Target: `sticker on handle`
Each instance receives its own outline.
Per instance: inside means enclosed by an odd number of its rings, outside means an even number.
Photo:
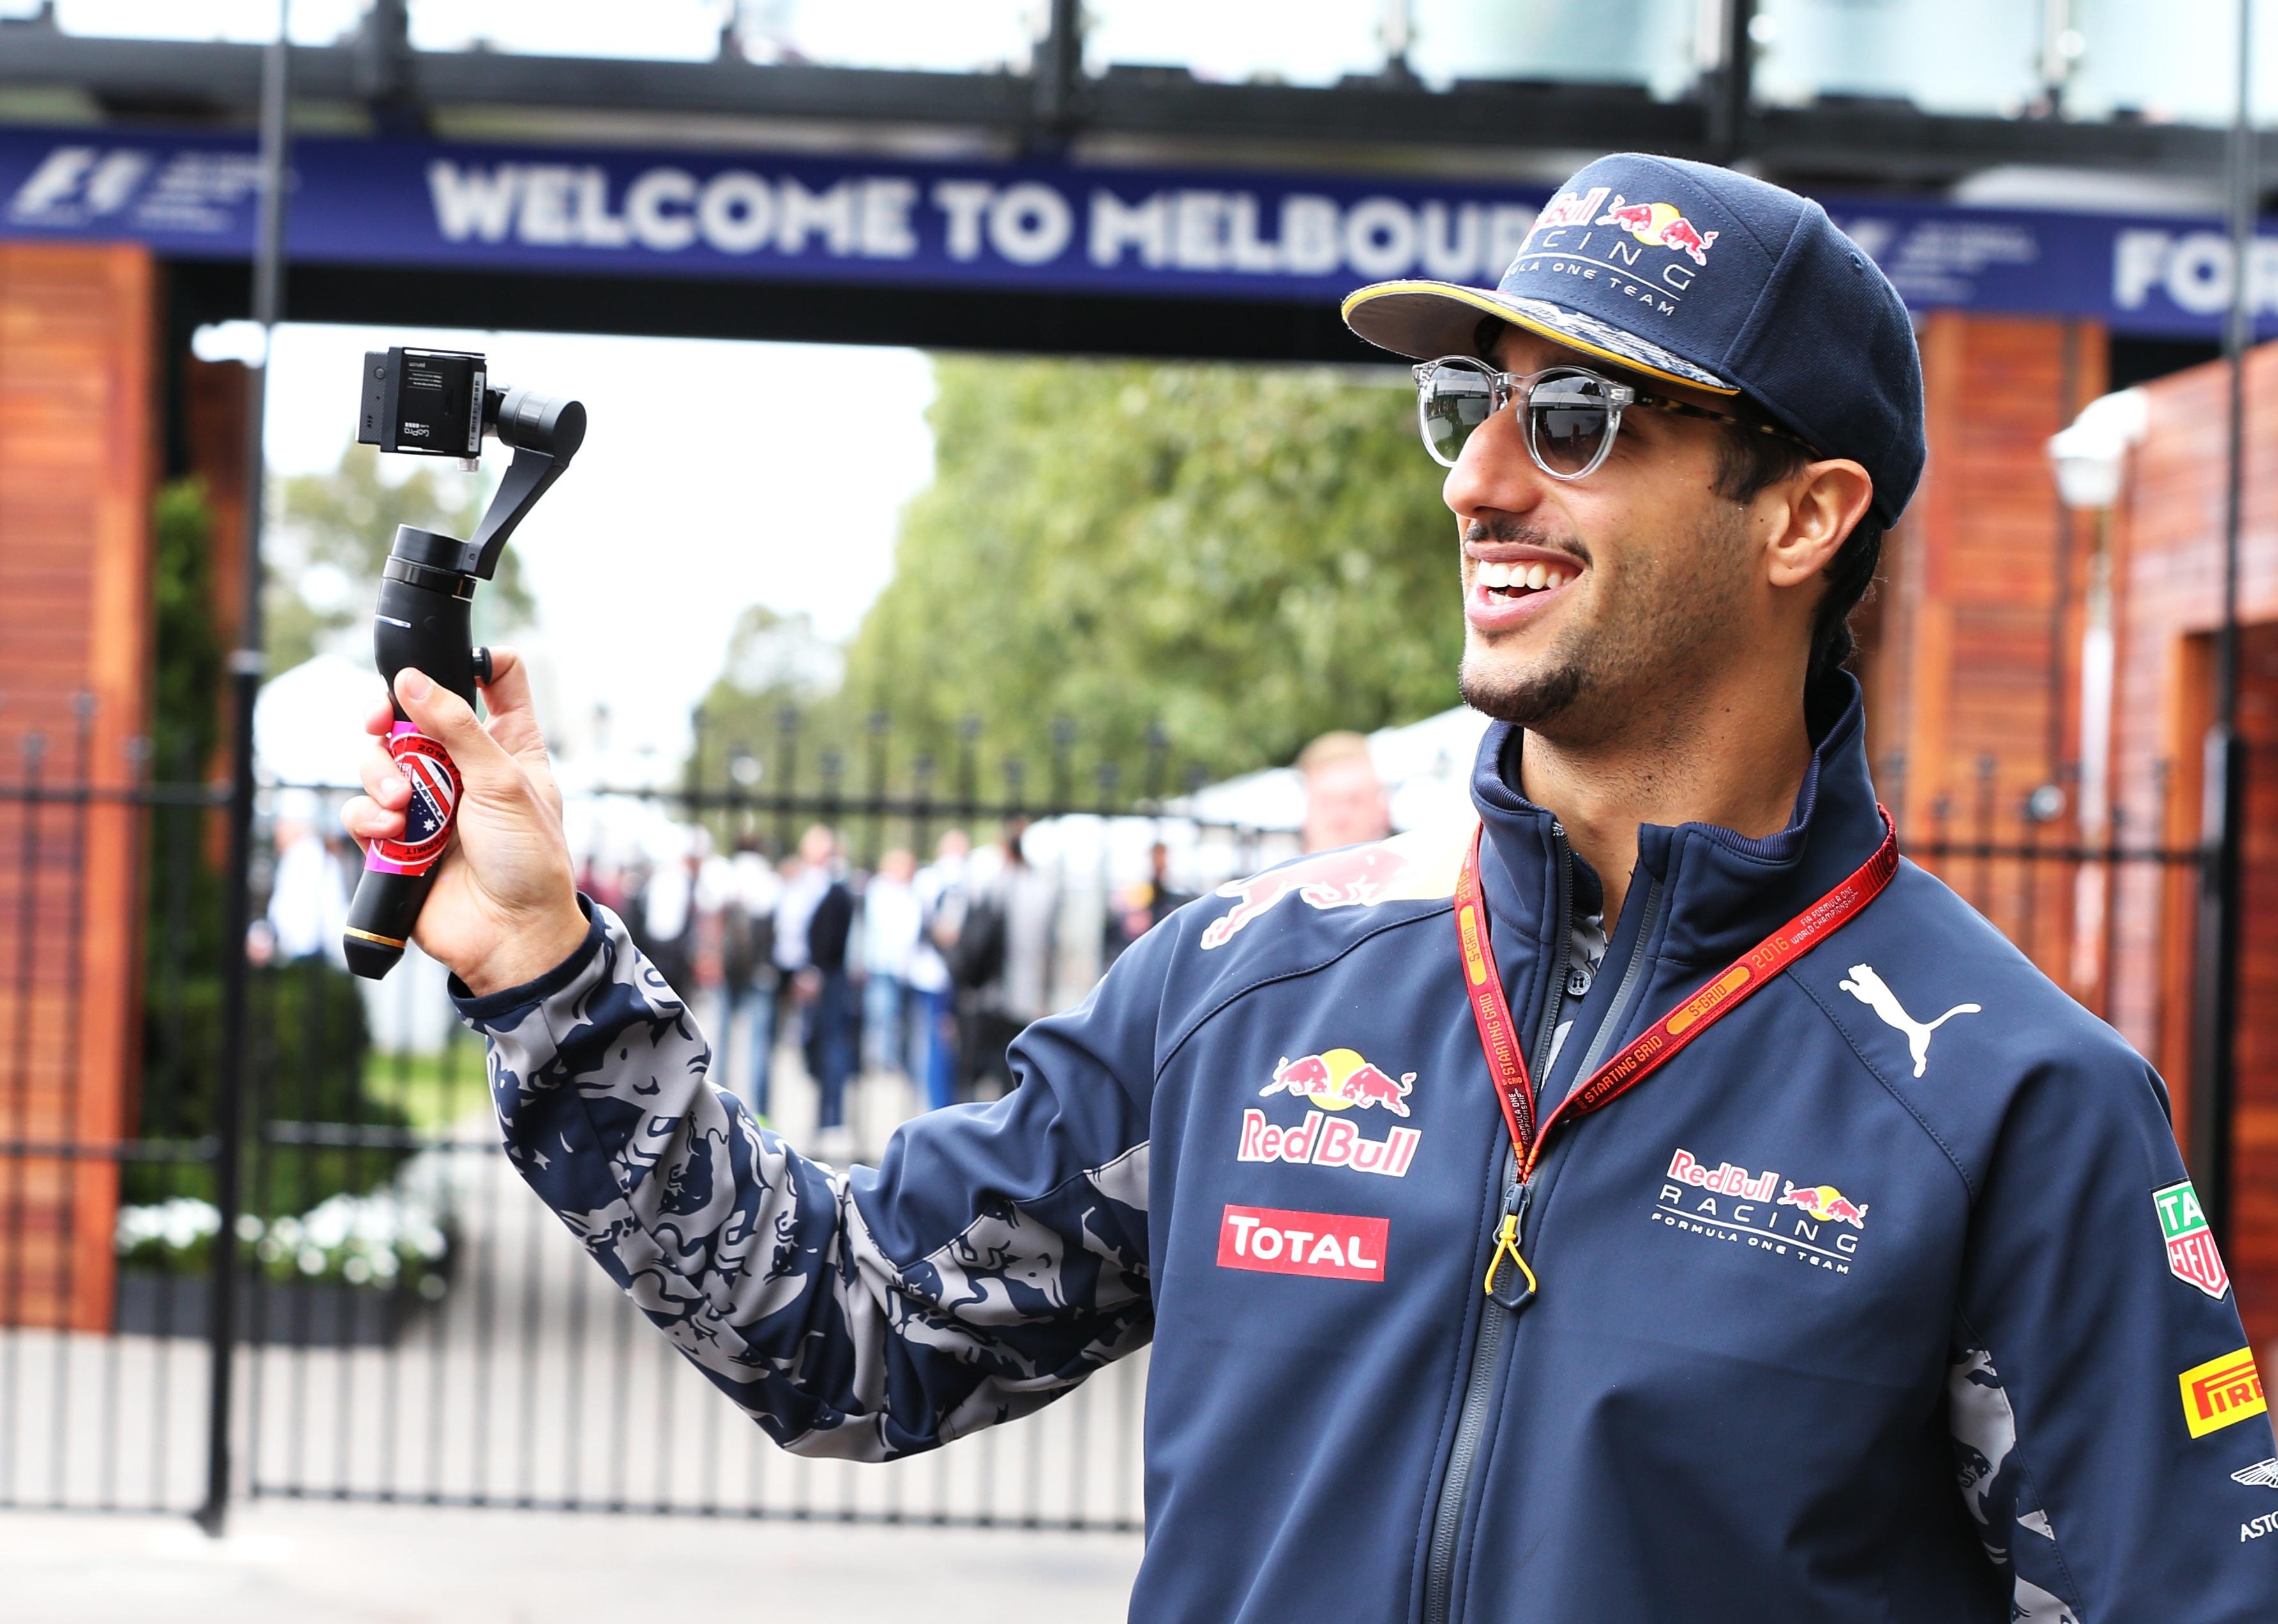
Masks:
[[[413,724],[399,721],[385,746],[409,784],[412,797],[405,812],[406,828],[401,840],[376,839],[367,847],[366,870],[417,877],[428,872],[440,858],[449,841],[462,787],[461,775],[440,743],[418,732]]]

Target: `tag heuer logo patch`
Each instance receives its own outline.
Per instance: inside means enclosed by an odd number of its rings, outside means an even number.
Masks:
[[[2153,1192],[2153,1199],[2165,1241],[2170,1271],[2175,1277],[2218,1300],[2229,1290],[2228,1276],[2190,1180],[2187,1180]]]

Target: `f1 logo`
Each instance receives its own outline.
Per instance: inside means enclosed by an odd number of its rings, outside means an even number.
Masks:
[[[10,218],[36,223],[47,218],[61,223],[115,213],[126,204],[152,165],[149,154],[130,149],[104,149],[88,146],[66,146],[54,149],[18,189],[8,208]]]

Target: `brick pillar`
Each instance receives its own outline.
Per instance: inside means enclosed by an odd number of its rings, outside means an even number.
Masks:
[[[1939,313],[1929,316],[1922,332],[1930,458],[1922,484],[1904,520],[1887,540],[1882,598],[1874,613],[1864,668],[1869,698],[1869,736],[1884,791],[1913,842],[1972,839],[1983,827],[2002,842],[2070,841],[2076,826],[2070,769],[2078,758],[2079,649],[2092,536],[2058,500],[2045,446],[2105,385],[2105,335],[2096,324]],[[2072,890],[2056,865],[1947,861],[1935,865],[2061,983],[2070,985]],[[2049,782],[2066,789],[2063,812],[2054,822],[2028,828],[2021,812],[2029,792]]]
[[[0,787],[23,783],[30,737],[42,738],[41,773],[50,789],[83,782],[95,794],[30,804],[19,794],[0,796],[0,1140],[110,1144],[131,1131],[125,1117],[138,1049],[141,812],[102,795],[134,782],[130,746],[147,728],[151,506],[157,460],[152,395],[158,325],[156,267],[140,247],[0,243]],[[99,1330],[110,1323],[117,1166],[107,1159],[0,1158],[0,1318]]]
[[[2202,740],[2213,713],[2213,635],[2220,617],[2228,370],[2215,362],[2146,384],[2148,433],[2133,455],[2114,520],[2114,589],[2116,667],[2112,749],[2115,792],[2139,837],[2162,827],[2168,847],[2192,848],[2201,841]],[[2278,1344],[2278,346],[2262,346],[2247,357],[2247,455],[2242,538],[2240,729],[2249,753],[2244,838],[2233,1233],[2224,1249],[2251,1337],[2264,1349]],[[2188,867],[2137,868],[2124,879],[2133,905],[2121,907],[2114,969],[2116,1025],[2157,1060],[2174,1095],[2177,1128],[2189,1141],[2192,1020],[2198,979],[2193,936],[2197,878]]]

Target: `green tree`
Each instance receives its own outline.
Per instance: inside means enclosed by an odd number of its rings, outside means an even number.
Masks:
[[[161,803],[148,814],[144,940],[142,1074],[138,1098],[138,1132],[149,1140],[195,1140],[213,1132],[220,1078],[222,964],[227,952],[224,878],[216,861],[216,809]],[[225,651],[216,619],[211,515],[203,482],[193,477],[163,486],[154,506],[152,776],[171,784],[208,782],[227,765],[215,759],[223,734]],[[255,1121],[289,1116],[391,1128],[408,1125],[401,1112],[364,1093],[363,1070],[368,1043],[361,999],[347,973],[325,964],[307,963],[259,972],[249,1008],[252,1083],[260,1092]],[[256,1153],[246,1199],[264,1214],[299,1210],[339,1189],[367,1190],[388,1177],[405,1152],[330,1149],[288,1155]],[[183,1193],[211,1197],[212,1167],[203,1162],[132,1162],[122,1171],[122,1199],[137,1203]]]
[[[176,480],[160,490],[154,507],[153,630],[155,656],[151,742],[155,776],[191,782],[203,776],[219,743],[224,698],[222,690],[225,650],[216,617],[217,587],[213,578],[210,510],[202,478]]]
[[[1453,703],[1460,636],[1451,526],[1402,392],[1338,370],[946,358],[936,360],[936,479],[905,511],[891,579],[852,641],[841,708],[889,711],[945,759],[959,717],[984,719],[984,753],[1045,757],[1056,717],[1077,722],[1082,754],[1128,761],[1142,754],[1149,724],[1160,722],[1176,759],[1217,774],[1288,760],[1310,736],[1334,728],[1368,728],[1425,716]]]
[[[463,538],[471,537],[493,482],[419,464],[392,478],[375,447],[352,443],[330,474],[292,476],[282,482],[279,522],[271,552],[264,633],[269,675],[302,663],[328,643],[354,640],[374,610],[381,571],[399,523]],[[509,549],[502,557],[497,577],[475,599],[478,627],[485,636],[529,623],[534,604],[522,581],[516,555]]]

